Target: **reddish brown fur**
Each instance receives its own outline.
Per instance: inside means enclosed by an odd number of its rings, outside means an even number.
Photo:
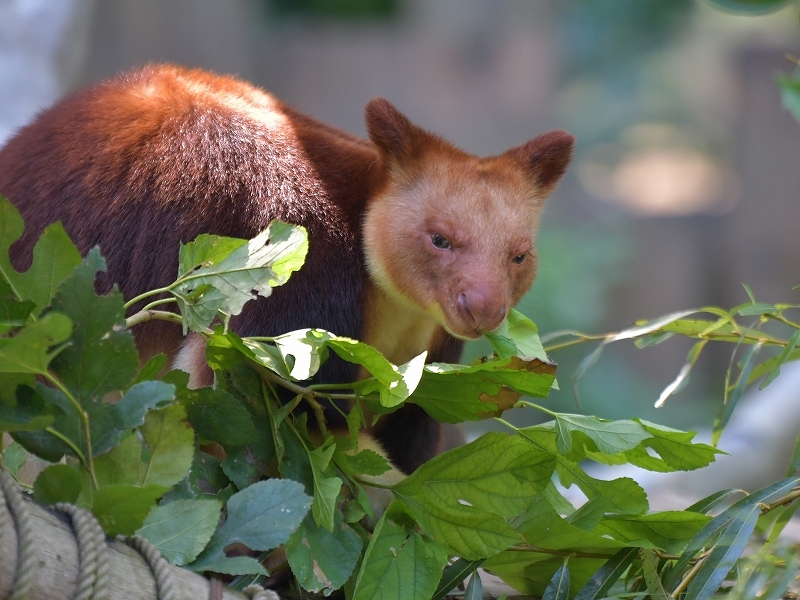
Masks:
[[[232,325],[242,335],[271,335],[305,327],[321,327],[342,335],[367,339],[397,363],[428,349],[430,360],[457,360],[463,339],[493,327],[530,286],[536,271],[534,238],[542,203],[568,164],[573,140],[565,132],[550,132],[500,156],[481,160],[414,126],[383,98],[371,101],[365,109],[370,142],[319,123],[244,82],[162,64],[127,73],[74,94],[43,113],[0,150],[0,191],[14,202],[26,219],[27,231],[11,252],[18,268],[29,263],[32,246],[46,225],[60,218],[82,253],[97,244],[108,261],[108,271],[97,284],[102,292],[117,282],[126,298],[173,281],[179,241],[188,242],[202,232],[251,238],[275,218],[307,226],[311,244],[305,267],[268,300],[249,303]],[[436,451],[439,426],[414,405],[386,417],[376,434],[398,466],[408,473]],[[174,355],[181,338],[178,326],[148,322],[135,332],[143,356],[164,350]],[[331,358],[318,378],[338,382],[352,381],[358,373],[350,364]],[[445,252],[431,244],[431,234],[444,234],[453,245]],[[528,256],[522,264],[512,262],[519,255]]]

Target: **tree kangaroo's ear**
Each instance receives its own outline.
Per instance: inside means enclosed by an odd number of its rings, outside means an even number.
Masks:
[[[549,194],[564,174],[571,160],[575,140],[574,136],[563,130],[553,130],[540,135],[521,146],[508,150],[506,153],[524,164],[530,175],[544,194]]]
[[[382,151],[400,161],[406,158],[414,158],[434,136],[413,124],[385,98],[379,97],[369,101],[365,108],[365,118],[368,134],[372,142]]]

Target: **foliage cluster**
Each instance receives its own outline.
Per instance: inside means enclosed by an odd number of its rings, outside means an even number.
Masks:
[[[124,302],[118,291],[96,296],[93,278],[105,266],[97,248],[82,259],[58,223],[49,227],[37,243],[30,271],[18,273],[9,262],[8,249],[24,229],[16,209],[3,199],[0,208],[0,428],[15,438],[2,454],[3,465],[16,477],[28,451],[50,463],[33,483],[31,494],[42,503],[72,502],[95,513],[108,534],[137,534],[149,540],[174,563],[196,571],[229,574],[238,589],[267,575],[262,559],[282,545],[298,587],[325,595],[342,588],[347,598],[440,598],[482,565],[518,589],[549,598],[598,598],[629,592],[659,597],[711,598],[736,567],[748,573],[741,584],[787,590],[798,561],[792,552],[758,562],[739,558],[757,527],[772,546],[798,505],[800,479],[790,478],[751,495],[728,489],[682,511],[651,513],[644,490],[629,477],[603,481],[586,474],[585,463],[628,464],[659,472],[694,469],[710,464],[718,450],[692,441],[693,435],[636,419],[618,421],[561,413],[521,398],[545,397],[555,382],[555,367],[542,348],[535,325],[517,312],[490,339],[495,355],[470,365],[424,364],[424,354],[403,365],[392,365],[370,346],[320,330],[303,330],[272,338],[241,338],[227,328],[228,320],[255,296],[266,296],[302,265],[308,243],[304,230],[276,222],[251,241],[204,235],[181,248],[177,279],[172,285]],[[389,464],[375,451],[358,447],[358,431],[409,401],[440,420],[451,423],[494,417],[508,425],[509,433],[491,433],[435,458],[399,482],[387,475]],[[178,322],[207,339],[207,362],[216,374],[214,388],[189,389],[185,372],[165,371],[166,357],[160,354],[140,366],[130,327],[157,318]],[[718,312],[718,322],[701,323],[676,316],[617,335],[616,339],[639,337],[652,342],[678,332],[757,345],[778,343]],[[372,376],[347,386],[306,383],[331,353],[364,367]],[[549,414],[552,422],[518,430],[500,418],[503,410],[522,406]],[[795,357],[796,333],[779,356],[755,368],[747,358],[734,387]],[[349,400],[348,431],[328,431],[322,413],[326,400]],[[782,321],[785,307],[752,304],[737,311]],[[589,500],[577,509],[561,494],[561,487],[577,486]],[[370,498],[380,491],[392,501],[382,515],[374,514]],[[480,580],[473,575],[467,593],[480,597]],[[251,553],[230,557],[225,549],[244,545]],[[125,309],[144,300],[144,309],[126,318]],[[295,396],[289,403],[278,402],[279,387]],[[176,304],[181,314],[158,310],[164,304]],[[714,517],[707,515],[744,495]]]

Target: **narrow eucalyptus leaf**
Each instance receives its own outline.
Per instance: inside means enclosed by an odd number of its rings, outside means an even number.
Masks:
[[[563,564],[555,573],[547,586],[541,600],[565,600],[569,597],[570,581],[570,573],[566,564]]]
[[[624,548],[618,552],[610,559],[597,571],[577,594],[573,600],[598,600],[605,597],[607,593],[611,588],[621,577],[636,558],[639,552],[639,548]]]
[[[470,573],[474,572],[485,560],[470,561],[460,558],[444,570],[442,577],[435,592],[432,597],[433,600],[442,600],[442,598],[464,581]]]

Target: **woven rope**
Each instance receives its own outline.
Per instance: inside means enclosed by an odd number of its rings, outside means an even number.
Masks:
[[[126,544],[140,553],[149,567],[156,581],[157,595],[158,600],[177,600],[176,589],[173,576],[170,565],[157,549],[145,539],[137,536],[125,537],[127,536],[117,536],[117,540]]]
[[[1,532],[8,524],[8,512],[12,518],[17,530],[17,553],[18,561],[11,593],[7,600],[25,600],[33,582],[34,569],[36,565],[34,550],[34,536],[32,516],[14,479],[5,469],[0,468],[0,492],[5,499],[5,503],[0,502],[0,515],[3,520]],[[8,509],[4,509],[3,503]]]
[[[105,600],[108,596],[107,588],[109,567],[108,551],[104,534],[100,525],[93,515],[73,505],[65,503],[57,503],[51,508],[70,517],[73,531],[77,540],[80,565],[77,589],[73,600]]]

